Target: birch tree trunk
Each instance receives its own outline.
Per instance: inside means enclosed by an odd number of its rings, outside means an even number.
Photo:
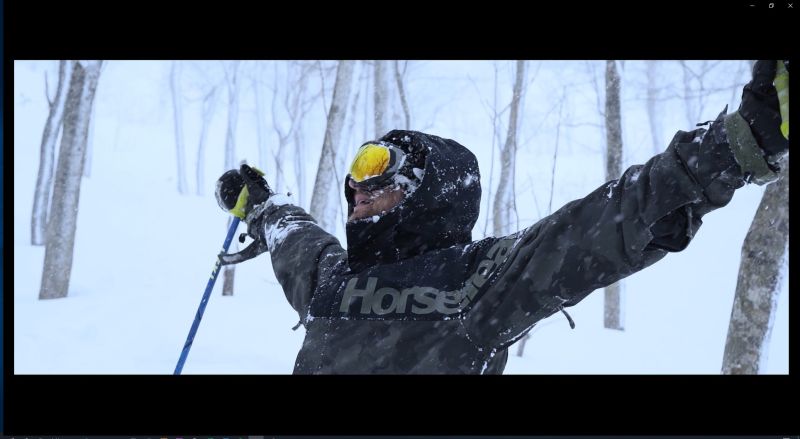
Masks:
[[[497,110],[498,92],[498,61],[492,63],[494,73],[493,76],[493,90],[492,113],[492,131],[491,154],[489,178],[487,190],[486,203],[486,211],[488,214],[492,200],[492,193],[495,162],[495,152],[498,148],[498,143],[500,142],[499,127],[499,114]],[[489,237],[488,230],[490,215],[485,215],[485,221],[483,229],[483,237]]]
[[[691,85],[692,73],[693,73],[688,65],[684,60],[679,61],[682,68],[683,91],[684,95],[685,113],[687,120],[687,127],[693,127],[698,122],[694,115],[692,96],[692,89]]]
[[[318,222],[321,228],[334,234],[336,227],[335,221],[341,202],[340,196],[342,188],[338,174],[343,171],[342,166],[338,166],[341,146],[340,141],[346,115],[353,73],[354,61],[342,60],[338,64],[332,100],[328,113],[326,130],[311,201],[311,214]]]
[[[89,124],[93,100],[99,77],[102,61],[84,61],[75,63],[72,72],[63,115],[63,130],[54,184],[53,201],[47,229],[45,257],[39,299],[49,299],[67,297],[72,264],[78,213],[80,189]]]
[[[91,177],[91,167],[93,152],[93,143],[95,129],[96,119],[96,105],[92,105],[92,113],[90,116],[89,127],[87,137],[87,143],[86,152],[84,156],[83,176],[89,178]]]
[[[658,66],[657,61],[649,60],[651,61],[645,61],[646,65],[647,81],[647,113],[650,124],[653,149],[653,154],[659,154],[667,147],[661,143],[660,124],[656,108],[659,91],[657,84],[657,70]]]
[[[403,111],[405,119],[405,124],[404,129],[409,130],[411,125],[410,112],[409,105],[407,101],[403,75],[401,73],[399,66],[399,61],[395,59],[394,64],[395,74],[395,78],[397,85]]]
[[[516,61],[516,68],[515,81],[510,109],[509,123],[506,140],[501,150],[501,159],[500,180],[495,195],[493,211],[493,230],[494,236],[504,236],[511,232],[511,219],[515,209],[514,191],[513,191],[517,145],[518,116],[522,93],[524,89],[525,61]]]
[[[388,112],[388,91],[386,81],[386,61],[378,60],[374,60],[374,110],[375,136],[376,140],[388,131],[387,128],[386,119]]]
[[[93,104],[89,124],[90,122],[87,140],[87,150],[84,159],[84,168],[83,173],[84,177],[90,178],[91,176],[93,153],[93,149],[95,133],[95,126],[97,122],[96,114],[97,112],[97,106]],[[107,66],[107,62],[100,65],[100,74]]]
[[[316,100],[316,96],[307,98],[309,81],[316,68],[311,63],[297,61],[292,64],[300,71],[292,79],[290,87],[293,92],[292,99],[287,101],[287,109],[291,122],[290,135],[291,139],[286,141],[294,144],[295,170],[295,176],[297,183],[293,191],[297,196],[298,204],[305,207],[305,193],[306,189],[305,180],[305,147],[302,136],[303,125],[305,117],[310,111]],[[284,164],[288,167],[289,161],[284,159]]]
[[[173,61],[170,74],[170,88],[173,101],[175,135],[177,159],[177,174],[176,174],[178,190],[179,194],[185,194],[188,192],[187,187],[187,182],[185,170],[185,163],[184,144],[182,120],[182,97],[180,89],[179,78],[180,66],[178,65],[179,61]]]
[[[741,260],[736,288],[722,364],[722,374],[757,374],[764,366],[781,283],[781,271],[788,243],[789,229],[789,172],[788,159],[781,179],[767,186],[742,247]]]
[[[74,61],[60,61],[58,83],[55,96],[52,101],[48,94],[49,111],[42,137],[40,152],[40,162],[35,189],[31,223],[31,245],[45,245],[45,240],[51,189],[53,185],[53,170],[55,158],[55,146],[62,123],[62,119]]]
[[[198,145],[198,150],[196,166],[196,191],[197,195],[203,195],[205,182],[204,175],[204,163],[206,143],[208,130],[211,123],[216,105],[216,100],[217,86],[212,86],[208,93],[204,96],[202,104],[201,127],[200,135]]]
[[[255,104],[256,126],[257,142],[259,154],[259,158],[258,165],[261,170],[266,172],[269,159],[268,155],[267,138],[265,130],[264,98],[263,94],[264,92],[262,83],[263,77],[261,69],[256,69],[252,81]]]
[[[371,125],[369,116],[370,112],[369,97],[369,93],[365,91],[364,97],[363,110],[364,108],[363,131],[362,139],[365,141],[371,137],[368,130]],[[361,71],[356,83],[363,86],[365,90],[369,90],[370,84],[374,80],[373,75],[368,75],[368,70],[365,66]],[[362,65],[366,62],[362,61]],[[374,102],[374,95],[373,100]]]
[[[551,177],[550,192],[548,204],[547,215],[549,215],[552,211],[552,203],[554,191],[555,176],[556,168],[560,137],[560,131],[563,119],[563,105],[566,98],[566,88],[562,91],[562,95],[559,104],[559,112],[558,121],[556,129],[556,138],[551,171]],[[517,356],[522,358],[527,340],[531,337],[531,332],[527,332],[517,343]],[[538,218],[542,218],[541,214],[538,211],[538,202],[536,201],[535,190],[533,193],[534,203],[537,207]]]
[[[352,116],[349,119],[349,123],[346,129],[346,134],[343,135],[342,140],[343,144],[351,145],[360,144],[366,139],[358,139],[354,140],[354,134],[357,117],[353,116],[356,114],[362,87],[357,85],[354,88],[355,92],[354,96],[350,99],[350,105],[348,113]],[[355,63],[353,76],[364,76],[362,75],[357,75],[355,71],[360,70],[362,74],[363,71],[368,69],[368,65],[364,62],[357,62]],[[342,150],[341,158],[346,164],[348,158],[352,158],[354,154],[353,150],[348,151]],[[369,91],[367,87],[363,87],[366,95]],[[359,80],[355,83],[360,85]]]
[[[288,129],[284,130],[280,127],[283,119],[278,113],[278,101],[283,102],[285,110],[288,110],[288,102],[291,98],[291,95],[297,90],[290,90],[286,85],[290,84],[291,68],[287,65],[285,71],[285,77],[282,82],[279,77],[279,63],[275,64],[273,81],[274,89],[271,104],[272,127],[278,138],[278,144],[273,156],[275,167],[275,175],[273,180],[274,186],[273,190],[277,193],[284,193],[285,189],[285,179],[283,165],[285,148],[289,142],[292,128],[290,123]]]
[[[295,147],[295,158],[294,162],[295,166],[295,174],[297,182],[297,195],[298,205],[304,209],[308,209],[306,202],[306,188],[305,175],[306,161],[304,140],[302,134],[302,121],[300,125],[293,135]]]
[[[228,92],[228,121],[226,133],[225,150],[225,170],[235,169],[235,135],[238,118],[238,85],[237,80],[239,65],[239,61],[233,61],[231,64],[231,71],[226,73]],[[223,296],[229,296],[233,295],[235,269],[235,265],[226,265],[223,274]],[[228,252],[233,253],[239,249],[234,239]],[[226,232],[232,220],[229,216],[226,226]]]
[[[620,79],[614,60],[608,60],[606,64],[606,100],[605,111],[607,144],[606,155],[606,181],[617,179],[621,176],[622,158],[621,109],[620,94]],[[605,288],[604,317],[604,328],[623,330],[622,316],[621,290],[619,281]]]

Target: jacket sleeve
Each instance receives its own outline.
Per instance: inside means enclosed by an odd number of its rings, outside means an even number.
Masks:
[[[575,305],[593,291],[611,284],[656,262],[670,252],[678,252],[686,247],[702,223],[701,216],[727,204],[731,199],[734,191],[751,179],[764,182],[775,176],[767,167],[756,175],[743,172],[734,151],[744,155],[757,152],[757,146],[750,131],[731,124],[737,113],[724,118],[724,111],[707,130],[700,128],[690,132],[678,131],[666,151],[644,163],[628,168],[620,178],[606,183],[585,197],[571,202],[529,228],[500,239],[503,257],[496,271],[488,281],[490,285],[462,319],[468,334],[478,345],[498,349],[506,347],[523,335],[537,322],[568,306]]]
[[[289,204],[282,204],[278,196],[273,196],[267,203],[264,223],[265,233],[275,275],[283,289],[288,301],[300,316],[301,320],[306,316],[311,298],[321,277],[326,275],[338,264],[346,261],[346,252],[335,237],[319,227],[313,217],[299,207]]]

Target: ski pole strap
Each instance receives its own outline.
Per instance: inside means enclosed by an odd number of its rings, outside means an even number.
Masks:
[[[248,231],[240,235],[239,241],[243,243],[247,235],[251,237],[255,240],[240,252],[231,254],[221,253],[219,254],[221,265],[226,265],[237,264],[254,258],[261,254],[269,251],[265,231],[265,223],[266,211],[269,207],[271,203],[265,202],[255,206],[250,213],[249,212],[245,221],[248,225]]]
[[[188,335],[184,346],[174,372],[174,375],[180,375],[188,354],[191,347],[212,290],[219,273],[221,265],[221,258],[218,256],[208,282],[200,304]],[[241,220],[235,216],[232,220],[224,242],[221,254],[227,253],[233,239],[236,230]]]
[[[219,258],[221,265],[225,266],[226,265],[236,264],[254,258],[263,253],[268,251],[268,247],[261,236],[259,236],[249,245],[241,251],[233,254],[220,253]]]

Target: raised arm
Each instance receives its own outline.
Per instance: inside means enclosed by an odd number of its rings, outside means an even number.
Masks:
[[[273,268],[288,300],[301,317],[305,316],[313,293],[321,276],[326,276],[332,268],[346,260],[346,254],[336,238],[320,228],[312,217],[299,207],[289,204],[288,197],[272,193],[261,171],[243,164],[240,169],[228,171],[218,180],[215,194],[220,207],[243,220],[248,226],[248,233],[254,240],[246,249],[236,254],[220,256],[223,264],[234,264],[253,258],[266,251],[271,253]]]
[[[722,112],[709,128],[677,133],[665,152],[655,156],[645,164],[629,167],[619,179],[606,183],[584,198],[571,202],[526,230],[500,240],[503,254],[496,272],[488,281],[490,285],[463,318],[467,332],[476,343],[491,348],[503,348],[517,340],[538,321],[568,306],[574,305],[596,289],[609,285],[656,262],[670,252],[682,251],[686,247],[702,223],[702,216],[729,203],[735,190],[748,182],[763,184],[777,178],[778,163],[788,149],[788,142],[779,132],[780,117],[774,117],[777,106],[771,79],[775,72],[773,60],[771,70],[762,62],[757,63],[753,81],[745,87],[742,108],[728,116]]]
[[[336,238],[319,227],[313,217],[299,207],[285,203],[289,201],[279,196],[272,196],[267,204],[261,225],[271,257],[274,272],[292,306],[299,314],[301,318],[305,317],[313,293],[320,279],[328,275],[335,266],[346,262],[346,253]]]

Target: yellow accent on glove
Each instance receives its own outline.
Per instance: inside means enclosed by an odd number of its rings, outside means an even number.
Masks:
[[[249,197],[249,193],[248,186],[245,184],[240,192],[235,205],[230,211],[231,214],[241,219],[241,220],[245,220],[246,216],[246,209],[248,202]],[[255,171],[258,175],[263,177],[265,173],[259,169],[255,167],[249,167]]]
[[[235,205],[230,211],[231,214],[243,220],[244,220],[246,215],[245,210],[249,196],[249,193],[247,185],[245,185],[240,192]]]
[[[774,81],[778,96],[780,107],[780,112],[782,121],[780,127],[783,135],[787,140],[789,137],[789,74],[784,65],[783,60],[777,60],[777,67],[776,76]]]

